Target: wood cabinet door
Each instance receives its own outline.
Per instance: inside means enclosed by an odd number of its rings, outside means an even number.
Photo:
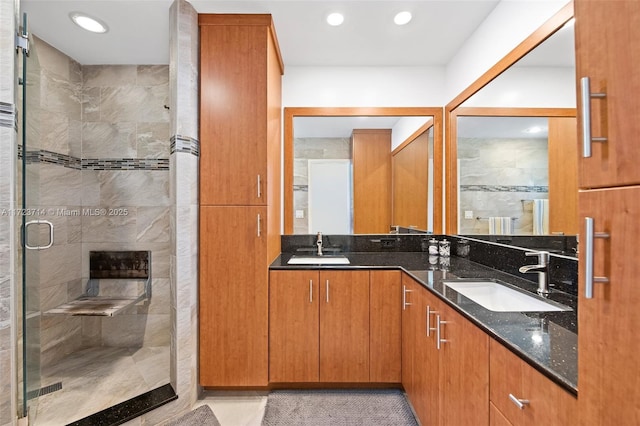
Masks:
[[[369,382],[369,271],[320,271],[320,382]]]
[[[572,425],[577,421],[577,399],[554,383],[507,349],[501,344],[492,339],[490,343],[490,397],[492,404],[499,410],[502,415],[515,425],[528,425],[535,426],[543,424]],[[528,401],[521,410],[510,398],[512,394],[516,399]]]
[[[451,308],[443,304],[439,308],[441,321],[440,328],[440,425],[470,425],[477,426],[489,424],[489,339],[486,334]]]
[[[402,338],[401,346],[402,362],[402,384],[412,404],[415,399],[415,390],[413,372],[413,360],[415,355],[416,347],[415,335],[419,316],[420,309],[416,299],[419,293],[420,285],[407,275],[403,273],[401,278],[402,288],[402,328],[401,332]]]
[[[636,184],[640,183],[640,144],[637,139],[640,132],[640,96],[640,73],[638,69],[640,46],[640,3],[636,0],[603,1],[574,0],[575,14],[576,66],[578,79],[590,77],[591,93],[606,93],[605,98],[592,98],[590,112],[592,137],[607,137],[606,143],[592,142],[592,157],[580,159],[579,183],[581,188],[592,188]],[[583,139],[582,124],[586,118],[581,113],[579,131],[580,147]],[[578,103],[580,111],[584,102],[580,99]]]
[[[200,201],[201,205],[266,205],[267,181],[267,54],[268,26],[256,25],[200,25],[200,36]]]
[[[371,129],[361,130],[353,130],[352,139],[353,187],[353,233],[389,233],[391,221],[391,131],[387,129]]]
[[[319,341],[318,337],[319,329],[319,272],[311,270],[302,270],[298,271],[271,271],[269,289],[269,382],[317,382],[319,378]]]
[[[640,424],[640,347],[638,336],[638,326],[640,322],[640,288],[638,284],[638,237],[640,233],[640,185],[624,188],[580,191],[579,196],[580,220],[582,225],[579,255],[579,280],[578,341],[579,403],[580,425],[615,425]],[[593,218],[595,232],[609,233],[609,239],[595,238],[593,261],[595,277],[608,277],[608,283],[594,283],[593,298],[586,299],[585,295],[587,250],[584,234],[585,221],[586,217]]]
[[[379,271],[370,271],[370,382],[401,383],[401,375],[401,307],[402,292],[401,277],[401,272],[397,270]]]
[[[413,405],[423,425],[437,425],[441,416],[440,405],[441,389],[440,391],[439,375],[440,353],[436,347],[435,318],[440,312],[440,301],[421,285],[414,299],[419,312],[416,319],[417,324],[414,330],[415,350],[413,361],[414,396]]]
[[[397,225],[405,227],[414,227],[425,231],[428,227],[428,193],[429,137],[430,131],[426,131],[419,136],[399,151],[394,153],[392,159],[392,225]]]
[[[199,297],[199,364],[200,386],[266,386],[268,382],[268,269],[266,258],[266,244],[264,236],[258,236],[258,217],[266,215],[266,207],[200,207]]]

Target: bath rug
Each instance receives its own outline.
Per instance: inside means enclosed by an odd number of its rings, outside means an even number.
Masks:
[[[165,424],[165,426],[221,426],[219,422],[211,409],[208,405],[203,405],[193,410],[170,422]]]
[[[287,390],[270,392],[268,397],[262,426],[353,426],[357,425],[368,426],[417,426],[418,424],[404,393],[399,390]]]

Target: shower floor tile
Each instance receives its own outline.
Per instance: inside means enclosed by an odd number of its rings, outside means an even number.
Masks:
[[[66,358],[51,366],[44,367],[41,374],[43,386],[62,381],[62,389],[40,397],[33,405],[37,406],[36,412],[31,424],[38,426],[60,426],[77,420],[134,397],[169,382],[169,347],[124,348],[102,347],[92,347],[69,354]]]

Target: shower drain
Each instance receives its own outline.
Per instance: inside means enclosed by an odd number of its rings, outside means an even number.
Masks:
[[[54,392],[62,389],[62,382],[58,382],[47,386],[45,386],[39,389],[30,391],[27,394],[27,399],[31,399],[35,398]]]

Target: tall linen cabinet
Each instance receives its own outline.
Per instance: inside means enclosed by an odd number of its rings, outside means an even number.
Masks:
[[[577,76],[588,95],[580,98],[580,127],[581,153],[579,164],[579,205],[580,217],[579,264],[579,357],[578,400],[581,425],[640,425],[640,340],[637,335],[640,324],[640,288],[638,280],[638,241],[640,237],[640,161],[640,73],[640,0],[607,1],[575,0],[576,62]],[[587,88],[585,77],[590,80]]]
[[[199,381],[201,386],[213,388],[259,387],[268,385],[268,266],[280,253],[281,88],[283,66],[271,15],[199,14],[200,38],[200,125],[201,153],[200,161],[199,302]]]

